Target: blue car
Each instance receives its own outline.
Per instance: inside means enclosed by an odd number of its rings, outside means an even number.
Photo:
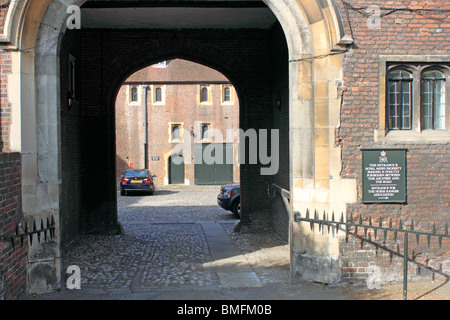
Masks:
[[[219,206],[226,210],[231,211],[236,218],[240,219],[240,184],[229,184],[221,186],[219,194],[217,200]]]
[[[155,188],[153,178],[157,176],[155,175],[152,176],[148,170],[142,169],[144,170],[131,170],[126,172],[122,175],[122,179],[120,183],[120,193],[122,196],[133,192],[143,192],[148,194],[153,195]]]

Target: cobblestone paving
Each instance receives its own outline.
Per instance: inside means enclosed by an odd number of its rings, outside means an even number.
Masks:
[[[289,258],[287,245],[273,233],[255,234],[234,233],[233,229],[237,221],[231,214],[217,206],[216,201],[219,186],[204,186],[192,187],[172,186],[160,188],[153,196],[118,196],[119,220],[123,224],[124,234],[113,236],[86,236],[75,241],[63,251],[63,266],[77,265],[81,268],[82,288],[96,288],[109,290],[131,288],[198,287],[218,286],[220,282],[215,272],[205,236],[200,221],[215,221],[221,224],[238,246],[263,284],[288,281],[289,275]]]

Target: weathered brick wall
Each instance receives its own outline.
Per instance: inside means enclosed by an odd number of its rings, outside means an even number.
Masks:
[[[23,222],[23,216],[21,208],[21,155],[18,153],[0,153],[0,237],[6,236],[7,237],[15,234],[16,226]],[[14,250],[10,242],[0,241],[0,299],[19,299],[24,297],[26,292],[26,274],[27,252],[27,241],[26,238],[22,247],[20,241],[16,239]]]
[[[342,147],[342,176],[346,178],[357,179],[358,191],[358,202],[347,206],[348,215],[362,214],[374,218],[391,218],[395,221],[402,220],[408,223],[414,218],[417,228],[430,231],[432,222],[436,222],[439,233],[450,220],[450,163],[449,159],[450,143],[425,142],[401,143],[374,143],[374,130],[379,129],[378,121],[379,93],[379,67],[380,55],[448,55],[450,44],[450,24],[446,15],[438,12],[397,11],[380,18],[380,29],[368,29],[367,18],[360,13],[339,3],[340,8],[348,34],[353,33],[354,44],[343,57],[344,67],[344,85],[342,89],[343,98],[341,116],[341,125],[338,138]],[[407,149],[407,204],[362,204],[362,153],[360,149],[364,147],[387,147]],[[365,245],[362,249],[359,240],[342,243],[343,265],[343,278],[351,281],[364,279],[368,277],[367,269],[368,265],[395,266],[397,247],[403,248],[401,238],[397,243],[392,240],[385,243],[380,239],[381,245],[386,247],[387,251],[380,250],[374,245]],[[351,0],[353,7],[366,7],[371,4],[381,7],[408,7],[414,9],[450,9],[450,3],[446,1],[374,1]],[[449,250],[448,241],[444,241],[442,250],[433,245],[430,249],[423,245],[412,249],[417,255],[416,260],[426,265],[432,262],[439,269],[438,260],[444,261],[449,258]],[[385,267],[383,275],[385,280],[393,274]],[[390,10],[381,10],[382,15]],[[387,250],[393,250],[393,255]]]
[[[185,159],[185,176],[193,186],[194,182],[194,143],[200,141],[199,123],[202,122],[211,124],[211,129],[220,131],[224,140],[219,141],[220,136],[215,137],[214,143],[226,142],[226,129],[239,129],[239,107],[238,98],[233,88],[232,104],[223,104],[221,100],[222,94],[222,83],[228,81],[224,76],[214,70],[201,65],[184,60],[177,59],[170,61],[166,68],[159,68],[147,67],[128,78],[125,84],[130,83],[130,87],[136,84],[141,85],[146,82],[152,82],[148,84],[147,93],[149,160],[149,170],[156,175],[155,182],[158,187],[168,182],[168,161],[167,157],[177,143],[169,143],[169,123],[183,123],[183,129],[189,132],[193,127],[196,135],[194,139],[191,135],[191,159]],[[144,128],[145,116],[143,94],[140,90],[138,102],[130,103],[127,91],[131,89],[126,85],[120,89],[116,102],[116,135],[117,173],[118,177],[130,168],[128,163],[132,160],[134,168],[144,168]],[[198,98],[201,84],[209,83],[211,94],[211,103],[200,105]],[[153,103],[154,87],[164,85],[164,103]],[[239,168],[235,162],[234,173],[234,181],[239,182]],[[151,156],[158,156],[159,160],[153,161]],[[184,155],[188,155],[187,149]],[[187,142],[189,137],[185,137]]]
[[[114,108],[115,98],[122,82],[132,73],[152,63],[174,58],[182,58],[205,64],[223,73],[233,84],[237,90],[241,107],[240,120],[241,128],[270,129],[272,125],[273,94],[271,87],[271,75],[272,71],[269,32],[265,30],[201,30],[161,31],[119,30],[115,31],[99,30],[81,30],[82,36],[82,80],[81,115],[83,123],[81,132],[82,146],[82,155],[83,179],[96,175],[99,171],[108,172],[115,170],[115,151]],[[270,201],[267,196],[267,183],[271,183],[273,176],[260,176],[260,165],[255,165],[241,165],[241,179],[242,190],[247,195],[242,204],[242,208],[250,213],[247,219],[252,221],[253,225],[272,225],[271,218]],[[108,175],[101,181],[86,185],[83,203],[85,216],[81,218],[97,228],[109,222],[113,214],[116,194],[115,179],[115,174],[111,182]]]
[[[10,1],[5,1],[1,3],[0,8],[0,32],[3,32],[4,26],[4,25],[8,11],[10,3]]]
[[[68,94],[69,90],[69,54],[75,59],[75,66],[77,70],[80,70],[79,36],[75,33],[68,33],[61,45],[60,62],[60,71],[61,79],[60,83],[61,99],[61,107],[60,111],[61,121],[61,155],[62,177],[60,201],[60,211],[61,239],[62,244],[65,245],[78,236],[81,229],[79,215],[78,215],[81,210],[82,197],[81,174],[81,147],[80,130],[82,125],[81,116],[81,110],[79,101],[80,95],[80,85],[82,80],[79,76],[75,78],[75,97],[69,106]]]
[[[273,183],[286,190],[290,191],[290,163],[289,140],[289,86],[288,51],[287,46],[283,32],[279,25],[275,25],[271,31],[272,64],[273,68],[272,78],[273,94],[272,125],[273,129],[279,130],[279,169],[277,173],[273,178]],[[274,196],[271,202],[272,207],[273,225],[278,234],[282,236],[287,242],[289,235],[289,214],[287,210],[280,194],[273,189],[270,197]]]
[[[8,100],[7,91],[7,77],[11,72],[11,60],[9,52],[1,52],[0,55],[0,152],[5,152],[9,150],[10,133],[11,117],[11,107]]]

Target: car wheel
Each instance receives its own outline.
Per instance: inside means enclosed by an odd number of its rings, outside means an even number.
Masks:
[[[120,190],[120,195],[123,196],[125,195],[125,191],[124,190]]]
[[[234,216],[239,219],[240,217],[240,199],[239,199],[233,204],[233,208],[232,211]]]

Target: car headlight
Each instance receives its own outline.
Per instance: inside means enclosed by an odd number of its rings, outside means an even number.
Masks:
[[[230,198],[231,196],[231,190],[224,190],[223,193],[223,198],[226,199]]]

